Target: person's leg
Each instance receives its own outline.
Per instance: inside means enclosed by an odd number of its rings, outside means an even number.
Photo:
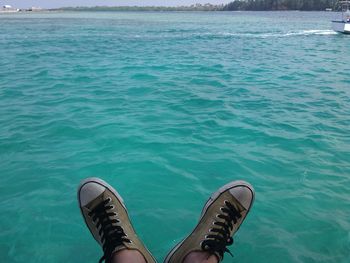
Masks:
[[[232,253],[226,248],[233,243],[233,236],[242,224],[252,205],[254,200],[254,191],[251,185],[242,181],[234,181],[222,187],[209,198],[202,211],[201,217],[197,225],[190,235],[173,248],[167,256],[164,263],[217,263],[222,261],[225,252]]]
[[[214,255],[209,254],[211,253],[205,252],[190,252],[185,258],[183,262],[184,263],[217,263],[219,262],[217,257]]]
[[[132,226],[125,206],[122,199],[115,189],[102,180],[97,178],[90,178],[83,181],[78,188],[78,200],[81,211],[86,224],[95,239],[102,247],[103,251],[103,255],[99,262],[114,263],[155,263],[156,261],[137,236]]]
[[[140,252],[136,250],[128,250],[124,249],[116,253],[112,256],[112,263],[146,263],[145,259],[144,258]]]

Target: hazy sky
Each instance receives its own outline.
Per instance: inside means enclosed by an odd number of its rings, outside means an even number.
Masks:
[[[8,4],[18,8],[27,8],[33,6],[47,8],[67,6],[85,6],[108,5],[114,6],[125,5],[156,5],[169,6],[186,5],[190,5],[196,3],[209,3],[216,4],[227,3],[231,0],[162,0],[164,1],[158,0],[0,0],[0,5]]]

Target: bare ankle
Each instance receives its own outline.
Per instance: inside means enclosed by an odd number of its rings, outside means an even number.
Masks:
[[[207,252],[199,251],[195,251],[197,252],[192,252],[187,255],[184,260],[183,263],[218,263],[218,260],[216,256],[214,255],[212,255]]]
[[[142,255],[138,250],[126,249],[124,249],[119,251],[114,254],[112,259],[112,263],[146,263],[146,261]]]

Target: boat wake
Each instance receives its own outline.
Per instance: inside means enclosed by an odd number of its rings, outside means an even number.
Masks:
[[[311,35],[333,35],[338,34],[335,31],[331,30],[303,30],[299,31],[295,31],[289,32],[283,35],[286,36],[296,36],[300,35],[304,36]]]
[[[158,38],[156,39],[163,38],[161,39],[170,38],[176,39],[189,38],[210,38],[208,39],[217,38],[243,38],[262,39],[275,38],[294,37],[317,36],[329,36],[338,34],[332,30],[325,30],[315,29],[313,30],[298,30],[292,31],[258,32],[213,32],[184,32],[178,33],[170,32],[172,33],[166,32],[162,32],[158,34],[154,35],[134,35],[133,38]]]
[[[222,36],[228,36],[235,37],[233,36],[241,37],[262,38],[277,38],[282,37],[301,36],[322,35],[333,35],[337,34],[335,31],[331,30],[298,30],[298,31],[278,32],[258,33],[221,33]]]

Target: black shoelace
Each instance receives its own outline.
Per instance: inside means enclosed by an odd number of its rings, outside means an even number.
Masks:
[[[94,208],[89,214],[95,224],[97,229],[99,229],[99,234],[101,238],[102,247],[104,252],[104,254],[99,261],[99,263],[104,261],[107,263],[111,262],[112,254],[115,248],[123,244],[124,242],[131,243],[131,241],[125,237],[127,236],[121,227],[114,224],[120,222],[116,217],[117,214],[114,212],[112,212],[113,207],[110,203],[112,198],[108,198],[103,201]],[[113,217],[113,219],[110,218]]]
[[[231,236],[231,232],[233,229],[233,225],[237,223],[238,219],[242,216],[240,212],[229,202],[225,200],[225,206],[221,208],[221,214],[217,215],[218,218],[224,219],[224,222],[219,221],[215,221],[213,225],[218,226],[210,229],[211,234],[207,235],[205,240],[203,241],[201,246],[203,250],[208,252],[212,254],[217,253],[223,258],[224,253],[227,252],[232,256],[233,256],[229,249],[226,247],[233,244],[233,239]]]

